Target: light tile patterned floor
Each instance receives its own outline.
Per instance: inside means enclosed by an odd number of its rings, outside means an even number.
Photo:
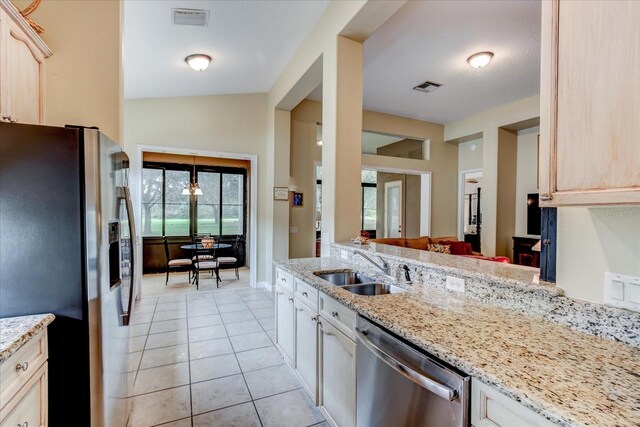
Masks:
[[[271,293],[263,289],[241,288],[144,298],[137,304],[132,327],[130,370],[136,373],[132,388],[132,410],[129,420],[130,427],[167,426],[187,427],[196,426],[290,426],[295,427],[327,425],[322,417],[274,346],[274,305]]]

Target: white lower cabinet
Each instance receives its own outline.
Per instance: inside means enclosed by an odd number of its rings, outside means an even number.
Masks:
[[[472,398],[471,419],[473,427],[509,427],[513,426],[524,427],[550,427],[555,426],[555,424],[516,401],[506,396],[494,389],[478,380],[474,378],[472,380]]]
[[[356,425],[356,343],[335,327],[325,318],[320,317],[320,374],[319,401],[321,410],[327,419],[332,425],[342,427],[351,427]]]
[[[304,387],[314,402],[317,405],[318,365],[318,317],[317,313],[305,304],[296,298],[294,303],[295,307],[295,370]]]
[[[295,355],[294,338],[294,301],[293,294],[282,287],[276,284],[276,297],[275,301],[276,309],[276,344],[290,365],[294,366]]]

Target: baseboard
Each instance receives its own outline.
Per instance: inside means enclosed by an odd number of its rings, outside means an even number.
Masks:
[[[271,292],[273,291],[272,285],[270,283],[262,281],[256,283],[256,288],[264,288]]]

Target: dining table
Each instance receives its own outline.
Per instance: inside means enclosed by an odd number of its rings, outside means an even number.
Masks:
[[[206,247],[201,243],[192,243],[179,246],[181,249],[193,252],[201,250],[210,249],[216,249],[214,250],[230,248],[233,246],[231,244],[223,243],[214,243]],[[215,271],[216,277],[216,281],[219,282],[220,278],[217,270]],[[193,281],[195,281],[195,273],[194,275]]]

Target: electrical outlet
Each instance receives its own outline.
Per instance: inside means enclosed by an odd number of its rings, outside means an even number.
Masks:
[[[299,228],[297,227],[290,227],[290,234],[298,234],[299,232]]]
[[[640,312],[640,277],[617,274],[605,271],[604,303],[611,306],[618,307]]]
[[[457,292],[460,292],[464,293],[465,291],[465,279],[450,276],[446,276],[446,289]]]
[[[348,259],[349,257],[349,252],[344,250],[341,250],[341,258],[344,259]]]

